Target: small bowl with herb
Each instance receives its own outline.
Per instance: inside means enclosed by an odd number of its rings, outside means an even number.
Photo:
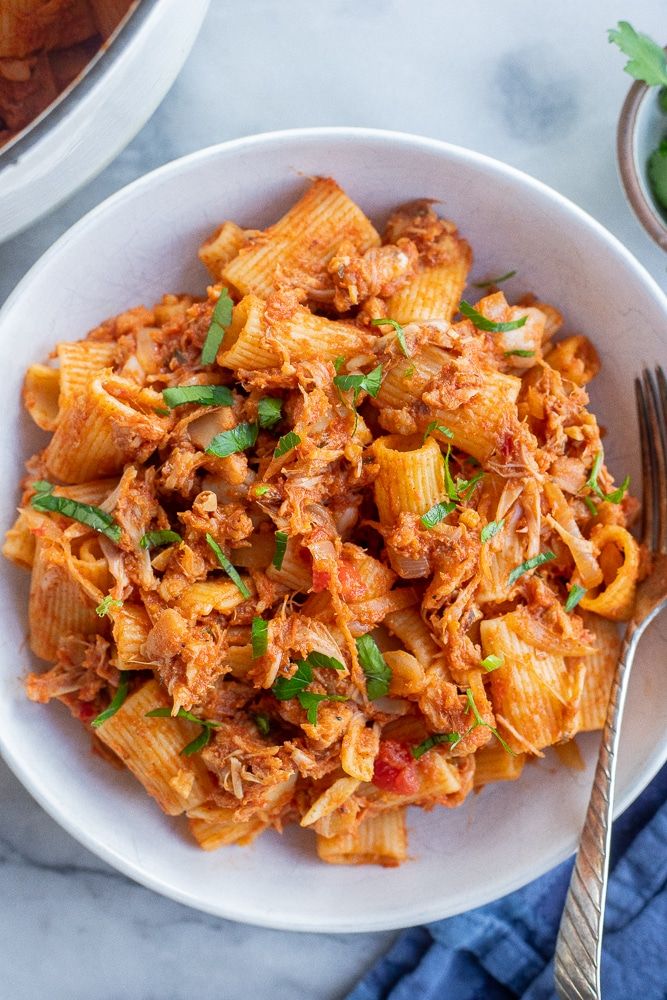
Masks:
[[[667,251],[667,51],[646,35],[639,33],[628,22],[620,21],[617,28],[609,30],[609,40],[630,58],[624,68],[636,81],[630,89],[620,115],[617,136],[617,155],[621,179],[628,200],[637,217],[649,234],[663,249]]]

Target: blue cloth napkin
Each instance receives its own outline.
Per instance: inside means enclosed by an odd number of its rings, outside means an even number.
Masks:
[[[350,994],[348,1000],[541,1000],[554,1000],[553,951],[573,863],[571,859],[530,884],[496,902],[461,915],[405,931],[385,957],[367,974]],[[628,810],[614,823],[602,966],[602,989],[604,1000],[667,1000],[667,765]]]

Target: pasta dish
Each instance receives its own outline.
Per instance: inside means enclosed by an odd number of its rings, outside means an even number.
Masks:
[[[600,369],[596,350],[581,333],[557,338],[563,322],[556,307],[528,294],[511,305],[499,287],[515,272],[471,284],[472,251],[454,223],[442,218],[428,199],[399,206],[381,233],[333,180],[318,177],[282,218],[262,232],[225,221],[199,249],[212,281],[205,298],[168,294],[154,307],[139,306],[103,322],[83,340],[59,343],[49,363],[29,367],[23,398],[31,418],[51,438],[29,461],[18,518],[7,534],[3,554],[31,572],[29,619],[31,649],[51,666],[26,678],[27,696],[35,702],[61,701],[90,732],[95,750],[130,771],[167,814],[185,816],[194,840],[204,849],[251,842],[262,831],[295,823],[313,831],[319,857],[329,863],[398,865],[407,858],[406,807],[458,807],[475,788],[520,777],[523,767],[550,747],[602,726],[618,651],[617,622],[629,617],[644,560],[627,526],[638,504],[606,469],[600,428],[588,408],[586,385]]]
[[[0,7],[0,146],[11,139],[47,108],[83,71],[95,54],[113,33],[136,0],[2,0]]]

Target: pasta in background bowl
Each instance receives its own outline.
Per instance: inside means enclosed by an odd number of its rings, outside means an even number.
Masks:
[[[478,155],[424,139],[369,131],[324,129],[251,138],[200,153],[155,172],[119,194],[82,221],[29,274],[3,311],[1,331],[11,410],[6,426],[3,527],[10,527],[15,501],[8,486],[20,477],[23,460],[46,443],[27,429],[18,406],[23,369],[40,360],[60,341],[77,341],[102,319],[142,302],[152,304],[168,289],[203,294],[207,277],[196,261],[196,250],[217,222],[231,218],[247,229],[260,229],[275,221],[305,191],[304,175],[332,174],[379,229],[395,205],[425,196],[441,199],[440,214],[456,221],[475,252],[474,281],[514,269],[519,273],[502,286],[511,302],[530,290],[564,310],[566,332],[586,333],[601,354],[602,372],[593,385],[591,409],[606,427],[605,462],[620,477],[637,469],[630,377],[638,365],[661,359],[660,331],[665,321],[664,299],[643,270],[603,229],[555,193],[513,170]],[[232,918],[295,929],[358,930],[405,925],[463,910],[497,897],[528,880],[573,851],[587,800],[597,738],[589,734],[580,740],[586,771],[567,769],[552,755],[525,769],[521,781],[489,787],[457,809],[409,816],[411,861],[399,870],[328,868],[311,857],[305,831],[267,832],[249,848],[230,847],[216,854],[200,854],[163,819],[130,778],[90,755],[64,712],[32,706],[24,700],[21,677],[30,665],[23,644],[26,584],[3,566],[6,593],[0,730],[6,759],[41,803],[76,837],[135,878],[186,903]],[[637,794],[665,757],[665,741],[660,722],[666,703],[658,667],[665,640],[655,626],[648,638],[630,698],[619,771],[621,808]],[[41,317],[38,336],[25,337],[35,314]],[[425,449],[437,448],[432,434]],[[526,350],[508,341],[507,350]]]

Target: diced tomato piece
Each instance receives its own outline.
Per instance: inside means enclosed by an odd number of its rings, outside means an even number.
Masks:
[[[344,601],[351,602],[361,599],[365,592],[366,586],[357,567],[347,562],[341,562],[338,567],[338,576],[341,586],[341,595]]]
[[[330,574],[327,570],[313,569],[312,577],[313,579],[313,587],[312,585],[313,592],[318,593],[329,589],[330,583]]]
[[[414,794],[418,788],[418,780],[416,764],[408,745],[395,740],[381,740],[378,756],[375,761],[374,767],[373,784],[386,791],[406,795]]]

